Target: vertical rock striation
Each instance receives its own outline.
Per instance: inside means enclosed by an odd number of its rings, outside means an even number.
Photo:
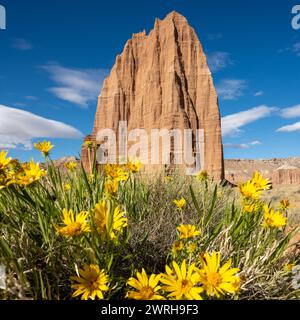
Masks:
[[[117,132],[119,121],[128,121],[128,130],[139,128],[149,131],[154,128],[177,129],[192,129],[194,133],[199,129],[204,129],[204,169],[218,181],[224,178],[223,150],[222,145],[220,117],[218,99],[211,74],[202,47],[194,30],[183,16],[173,11],[163,20],[156,19],[154,28],[147,36],[146,31],[133,35],[132,39],[128,40],[121,55],[117,56],[116,61],[109,75],[104,82],[103,88],[99,98],[92,136],[93,141],[99,129],[110,128]],[[84,166],[88,169],[87,156],[87,150],[83,148],[82,159]]]
[[[276,185],[299,185],[300,183],[300,169],[297,167],[285,164],[274,171],[272,175],[272,182]]]

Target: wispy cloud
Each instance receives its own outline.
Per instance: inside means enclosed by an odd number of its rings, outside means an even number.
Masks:
[[[264,92],[262,91],[257,91],[259,92],[255,92],[254,95],[255,97],[259,97],[264,95]]]
[[[248,149],[249,147],[249,145],[247,144],[239,144],[225,143],[224,146],[224,148],[231,149]]]
[[[84,137],[81,132],[73,127],[64,123],[53,120],[47,119],[26,111],[9,107],[4,105],[0,105],[0,148],[16,148],[20,145],[27,149],[32,149],[32,139],[37,138],[54,138],[77,139]]]
[[[247,85],[245,80],[233,79],[224,79],[220,81],[216,87],[216,89],[220,98],[224,100],[235,100],[242,96]]]
[[[291,125],[284,126],[276,130],[278,132],[295,132],[300,131],[300,122],[296,122],[298,123],[295,123]]]
[[[291,118],[300,117],[300,105],[296,105],[288,108],[281,109],[280,115],[284,118]]]
[[[241,131],[241,128],[249,124],[261,119],[269,116],[274,112],[278,109],[277,108],[265,106],[266,105],[262,105],[251,109],[226,116],[222,118],[222,130],[223,136],[229,136],[237,134]]]
[[[263,144],[259,141],[258,140],[250,142],[250,145],[255,146]]]
[[[298,42],[293,45],[291,51],[292,49],[292,53],[293,52],[298,56],[300,57],[300,42]]]
[[[41,67],[48,72],[52,80],[57,86],[47,89],[52,93],[60,99],[76,104],[84,108],[87,108],[89,104],[96,101],[103,83],[103,81],[107,74],[107,71],[102,69],[85,69],[67,68],[62,66],[58,64],[49,64]]]
[[[280,112],[280,116],[285,119],[298,118],[300,117],[300,105],[296,105],[291,107],[281,109]],[[296,122],[296,123],[280,127],[280,128],[275,131],[279,132],[293,132],[300,131],[300,122]]]
[[[288,52],[292,52],[296,54],[296,56],[300,57],[300,42],[297,42],[295,43],[291,46],[284,49],[281,49],[277,52],[281,53]]]
[[[13,40],[13,45],[12,43],[13,48],[20,50],[25,51],[31,50],[33,47],[33,46],[28,40],[21,38],[17,38]]]
[[[251,147],[261,145],[261,142],[259,141],[251,141],[253,142],[239,144],[229,143],[225,143],[224,146],[225,148],[234,149],[249,149]]]
[[[207,54],[207,60],[209,67],[212,72],[216,72],[221,70],[227,67],[228,66],[233,64],[233,62],[230,57],[230,54],[227,52],[216,51]]]
[[[35,96],[33,96],[27,95],[29,96],[25,96],[25,99],[33,101],[35,101],[39,99]]]

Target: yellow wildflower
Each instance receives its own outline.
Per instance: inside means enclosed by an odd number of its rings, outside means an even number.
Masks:
[[[90,232],[90,230],[89,226],[87,222],[88,212],[83,211],[79,213],[76,217],[72,210],[63,209],[63,222],[65,225],[64,227],[54,226],[58,233],[59,233],[64,236],[69,237],[77,236],[85,232]]]
[[[128,223],[128,219],[125,216],[125,212],[122,212],[119,206],[115,208],[113,215],[112,230],[110,234],[112,240],[116,239],[116,232],[118,233],[122,231],[123,228],[127,227]]]
[[[99,233],[103,238],[106,234],[112,240],[116,240],[116,233],[119,233],[127,226],[128,220],[125,216],[125,213],[121,211],[119,206],[115,208],[111,219],[109,201],[103,200],[96,204],[94,211],[95,217],[95,223],[97,227]]]
[[[39,180],[46,175],[46,171],[40,168],[39,164],[34,163],[33,159],[27,164],[23,164],[22,167],[23,170],[18,174],[16,182],[20,185],[23,186],[27,186]]]
[[[248,181],[245,183],[240,185],[239,188],[241,194],[245,199],[249,199],[258,200],[260,195],[261,195],[262,191],[257,189],[257,188],[253,182],[252,181]]]
[[[185,225],[181,224],[181,225],[177,227],[177,229],[180,233],[180,239],[188,239],[198,237],[196,236],[200,235],[200,231],[196,230],[196,226],[192,225]]]
[[[72,285],[72,288],[76,290],[73,294],[73,297],[81,296],[81,300],[95,299],[96,297],[101,300],[104,299],[103,293],[109,291],[108,284],[109,278],[105,271],[106,270],[100,270],[99,266],[91,264],[93,265],[87,265],[82,269],[79,270],[79,276],[70,277],[72,278],[70,279],[78,283]]]
[[[93,142],[91,140],[88,140],[84,141],[84,146],[85,148],[90,149],[93,147]]]
[[[147,274],[143,268],[141,273],[137,272],[136,278],[131,277],[127,282],[127,286],[128,285],[135,289],[134,291],[129,291],[126,296],[130,299],[139,300],[163,300],[164,298],[158,293],[161,288],[158,284],[160,280],[161,276],[162,275],[157,275],[153,274],[149,277],[148,278]]]
[[[124,171],[123,168],[118,165],[112,164],[108,164],[105,166],[105,170],[106,174],[110,179],[118,181],[126,181],[128,178],[128,172]]]
[[[202,300],[202,297],[199,295],[203,292],[203,288],[198,286],[199,279],[199,275],[195,266],[195,264],[191,264],[188,268],[184,259],[180,267],[174,260],[172,264],[172,268],[166,265],[166,273],[162,275],[161,282],[165,285],[161,288],[168,293],[168,297],[178,300],[186,299],[191,300]]]
[[[202,269],[199,270],[199,281],[203,284],[203,288],[209,296],[215,296],[219,298],[221,295],[225,295],[225,293],[229,293],[234,294],[239,290],[240,282],[240,278],[236,275],[240,270],[237,268],[231,268],[231,260],[227,261],[221,268],[220,263],[220,253],[213,252],[211,255],[206,252],[201,259]]]
[[[292,272],[293,268],[297,265],[294,263],[287,263],[289,264],[285,264],[283,270],[284,268],[284,271],[288,273]]]
[[[271,184],[269,180],[270,179],[265,179],[259,172],[255,172],[252,179],[243,184],[240,185],[239,188],[241,194],[245,199],[250,200],[250,199],[254,200],[258,200],[263,191],[271,188]]]
[[[138,173],[140,170],[142,165],[140,161],[128,161],[126,166],[128,170],[132,173]]]
[[[7,187],[11,184],[15,183],[15,172],[13,171],[9,171],[7,168],[3,170],[0,170],[0,190],[1,190]]]
[[[284,199],[280,201],[280,206],[282,210],[286,210],[290,207],[290,203],[288,199]]]
[[[2,169],[0,169],[0,190],[1,190],[7,187],[12,184],[16,183],[17,176],[18,176],[20,172],[24,172],[23,168],[17,160],[11,160],[11,158],[6,158],[7,153],[1,152],[0,152],[0,163],[0,168],[2,163]],[[2,153],[2,157],[1,154],[1,153]]]
[[[199,172],[196,177],[199,181],[206,181],[208,178],[208,174],[206,170],[202,170],[204,171]]]
[[[69,171],[74,171],[77,167],[77,162],[73,161],[68,161],[70,162],[66,162],[64,165],[65,168]]]
[[[168,175],[164,177],[165,182],[169,182],[173,181],[173,177]]]
[[[3,149],[0,153],[0,170],[2,170],[11,162],[11,158],[7,158],[7,156],[8,152],[5,152]]]
[[[257,189],[260,190],[267,190],[271,188],[271,182],[267,179],[263,178],[263,177],[260,172],[255,172],[252,179],[252,182]]]
[[[183,208],[186,204],[186,200],[182,197],[182,198],[178,200],[174,200],[173,202],[178,208],[178,209],[182,210]]]
[[[188,252],[191,254],[195,252],[197,248],[197,243],[192,242],[188,244]]]
[[[1,173],[0,171],[0,190],[1,190],[7,187],[8,182],[9,180],[8,181],[7,177],[5,173]]]
[[[65,183],[64,186],[64,190],[67,191],[71,190],[72,187],[70,183]]]
[[[45,157],[49,155],[49,153],[53,148],[54,147],[51,143],[50,141],[45,141],[41,142],[39,141],[36,143],[34,143],[35,148],[41,152],[42,152],[42,153]]]
[[[172,251],[173,255],[175,255],[182,250],[183,250],[184,246],[184,245],[183,241],[177,241],[173,243],[172,247]]]
[[[117,193],[118,189],[118,181],[115,180],[111,181],[113,180],[109,180],[105,182],[104,186],[104,190],[105,194],[109,196],[114,195]]]
[[[261,206],[259,202],[253,202],[255,203],[249,202],[251,203],[247,202],[244,202],[243,205],[243,211],[246,213],[252,213],[256,212],[260,209],[260,205]]]
[[[278,211],[275,212],[275,210],[268,207],[268,205],[266,205],[263,207],[264,211],[264,218],[263,227],[268,228],[280,228],[285,226],[287,222],[287,219],[282,212]]]

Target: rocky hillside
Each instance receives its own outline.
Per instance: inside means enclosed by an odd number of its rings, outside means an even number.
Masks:
[[[272,180],[274,184],[283,184],[287,185],[300,184],[300,157],[294,157],[290,158],[285,158],[263,159],[259,160],[239,159],[229,159],[225,160],[225,171],[226,179],[234,183],[238,183],[245,180],[249,179],[252,175],[254,171],[259,171]]]

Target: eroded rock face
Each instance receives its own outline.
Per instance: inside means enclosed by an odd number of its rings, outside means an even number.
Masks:
[[[170,129],[190,129],[194,132],[198,129],[204,129],[204,167],[210,175],[219,180],[224,178],[223,151],[222,146],[220,116],[217,96],[210,71],[202,47],[194,30],[183,16],[173,11],[163,20],[156,19],[154,28],[147,36],[145,31],[134,35],[126,44],[122,54],[117,56],[115,64],[104,83],[102,91],[99,97],[93,132],[91,136],[94,141],[99,129],[110,128],[117,132],[119,121],[128,121],[128,130],[139,128],[148,130],[165,128]],[[84,166],[88,169],[87,149],[82,150],[82,159]]]
[[[299,185],[300,183],[300,169],[296,167],[292,166],[284,165],[273,172],[272,177],[272,182],[276,185]]]

